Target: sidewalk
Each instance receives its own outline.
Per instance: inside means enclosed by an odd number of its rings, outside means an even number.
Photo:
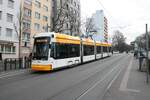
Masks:
[[[138,69],[139,64],[138,60],[133,58],[132,56],[131,58],[131,62],[129,62],[125,68],[123,70],[119,76],[114,82],[110,88],[106,93],[103,99],[104,100],[150,100],[150,80],[148,84],[146,82],[146,73],[144,72],[139,72]]]

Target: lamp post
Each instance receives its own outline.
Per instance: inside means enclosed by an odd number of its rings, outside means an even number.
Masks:
[[[147,80],[146,80],[148,84],[149,80],[149,66],[148,53],[149,46],[148,41],[149,43],[148,34],[148,25],[146,23],[146,36],[145,34],[146,38],[146,61],[147,73]]]

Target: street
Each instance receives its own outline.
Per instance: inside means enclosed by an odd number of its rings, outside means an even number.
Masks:
[[[11,76],[5,77],[0,77],[0,100],[102,100],[105,96],[105,95],[112,84],[117,78],[124,69],[125,67],[129,66],[131,60],[133,55],[129,54],[115,54],[113,56],[88,63],[80,65],[70,68],[60,70],[51,72],[35,72],[29,71],[24,73],[16,74]]]

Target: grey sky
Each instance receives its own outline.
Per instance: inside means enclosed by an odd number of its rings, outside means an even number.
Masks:
[[[122,32],[123,32],[126,37],[127,37],[127,41],[128,43],[134,40],[136,36],[137,36],[145,32],[145,25],[146,23],[150,23],[150,11],[149,13],[150,5],[150,0],[81,0],[81,8],[82,18],[85,18],[86,16],[90,16],[97,10],[103,9],[107,18],[108,18],[109,34],[112,35],[112,32],[117,29],[118,29]],[[99,1],[102,3],[105,8],[105,9],[100,5]],[[150,30],[150,26],[149,24],[149,28]]]

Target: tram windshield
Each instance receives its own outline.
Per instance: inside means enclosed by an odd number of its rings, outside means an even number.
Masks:
[[[33,60],[48,60],[49,48],[50,38],[48,37],[42,37],[40,38],[35,38],[34,42],[33,53]]]

